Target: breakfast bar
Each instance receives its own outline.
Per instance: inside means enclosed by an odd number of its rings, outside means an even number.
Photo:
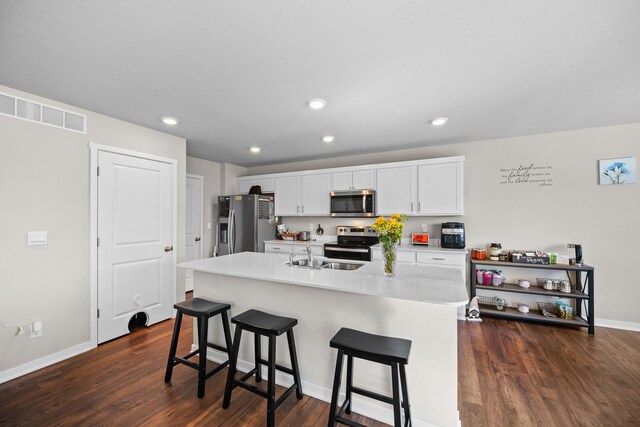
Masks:
[[[317,267],[289,266],[287,255],[245,252],[236,254],[181,263],[179,267],[194,270],[194,296],[231,304],[231,316],[253,309],[298,319],[295,334],[304,394],[330,402],[336,352],[329,347],[329,341],[340,328],[346,327],[370,333],[409,339],[412,345],[407,372],[413,422],[415,426],[456,426],[459,420],[457,408],[457,308],[467,303],[468,297],[461,269],[413,265],[398,265],[395,277],[384,277],[381,262],[363,262],[357,269],[349,270],[320,267],[330,261],[316,256]],[[388,370],[379,365],[359,360],[354,367],[358,385],[385,395],[390,395],[391,382]],[[356,412],[387,423],[393,422],[389,405],[356,396],[352,408]],[[253,367],[253,344],[249,340],[241,343],[238,359],[238,370],[247,371]],[[216,320],[211,324],[209,340],[224,342],[222,330]],[[286,342],[278,342],[278,363],[289,366]],[[226,355],[209,348],[208,358],[217,361],[226,361]],[[290,376],[277,377],[278,383],[287,386],[291,384]]]

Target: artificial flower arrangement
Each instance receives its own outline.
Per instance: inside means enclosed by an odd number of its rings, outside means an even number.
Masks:
[[[405,221],[407,220],[407,216],[403,214],[393,214],[388,218],[382,217],[378,217],[371,227],[377,231],[381,245],[384,264],[384,271],[385,275],[390,277],[395,274],[395,266],[397,255],[397,247],[401,239]]]

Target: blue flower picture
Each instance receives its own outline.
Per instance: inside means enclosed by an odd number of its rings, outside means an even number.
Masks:
[[[606,185],[631,184],[636,182],[636,157],[631,157],[627,158],[611,159],[599,160],[599,185]]]

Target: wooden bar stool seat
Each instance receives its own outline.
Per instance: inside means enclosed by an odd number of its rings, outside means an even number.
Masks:
[[[231,336],[227,312],[230,308],[229,304],[216,302],[197,297],[173,305],[177,312],[164,381],[170,383],[174,365],[183,364],[198,371],[198,398],[204,397],[205,391],[205,381],[229,364],[230,354],[232,347]],[[198,349],[183,357],[177,357],[176,352],[183,315],[188,315],[197,318],[198,342]],[[208,342],[208,325],[209,319],[219,314],[221,317],[226,347]],[[229,359],[207,373],[206,370],[206,355],[208,346],[227,353]],[[197,354],[199,359],[197,364],[188,360]]]
[[[328,424],[329,427],[333,427],[338,423],[354,427],[362,425],[343,417],[343,414],[351,414],[352,394],[355,393],[393,405],[394,411],[394,427],[402,427],[401,409],[403,409],[405,420],[404,427],[411,426],[411,420],[405,368],[407,364],[412,341],[404,339],[371,334],[347,328],[342,328],[331,340],[329,346],[338,350]],[[358,358],[391,366],[392,392],[391,397],[360,388],[353,385],[353,358]],[[338,398],[341,380],[343,361],[345,354],[347,358],[346,397],[338,412]]]
[[[293,328],[297,323],[297,319],[279,316],[251,309],[230,319],[236,326],[234,334],[232,356],[229,368],[222,407],[226,410],[229,406],[233,389],[238,386],[267,399],[267,427],[275,427],[275,410],[295,391],[298,400],[303,397],[298,363],[293,332]],[[238,379],[235,378],[237,360],[241,336],[243,330],[254,333],[255,359],[255,367]],[[276,338],[286,332],[291,362],[291,368],[285,367],[276,363]],[[276,401],[275,396],[275,370],[281,371],[293,376],[293,385],[286,390]],[[261,381],[261,365],[266,365],[268,369],[267,392],[256,386],[246,382],[251,376],[255,375],[256,383]],[[261,355],[261,336],[268,336],[268,359],[264,360]]]

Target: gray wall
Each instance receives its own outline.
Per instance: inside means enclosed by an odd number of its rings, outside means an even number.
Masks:
[[[0,372],[89,341],[89,248],[90,194],[89,183],[90,141],[178,160],[177,177],[178,211],[177,230],[185,230],[185,187],[186,143],[184,139],[138,126],[98,114],[0,86],[0,91],[86,114],[88,134],[81,134],[12,118],[0,116],[0,248],[0,324],[23,324],[37,319],[42,321],[44,333],[41,338],[30,340],[28,334],[15,336],[16,328],[0,328]],[[45,246],[26,246],[28,230],[48,230],[49,244]],[[184,233],[179,232],[177,254],[179,262],[184,256]],[[177,296],[184,295],[184,280],[179,271]]]
[[[422,217],[409,219],[404,233],[405,237],[421,229],[421,224],[429,224],[429,231],[439,236],[439,224],[450,219],[465,222],[468,240],[468,248],[487,245],[492,242],[501,242],[504,248],[536,249],[572,254],[566,243],[583,243],[585,262],[596,268],[596,318],[640,324],[640,312],[637,308],[640,294],[635,266],[640,238],[640,184],[598,186],[598,160],[631,156],[640,157],[640,123],[475,142],[372,154],[249,168],[248,175],[462,155],[466,156],[465,169],[465,215],[461,217]],[[501,184],[501,170],[531,164],[550,167],[551,187],[534,184]],[[335,226],[346,222],[327,218],[287,217],[282,220],[292,229],[307,230],[309,222],[322,223],[326,233],[335,234]],[[347,225],[366,221],[346,220]]]

